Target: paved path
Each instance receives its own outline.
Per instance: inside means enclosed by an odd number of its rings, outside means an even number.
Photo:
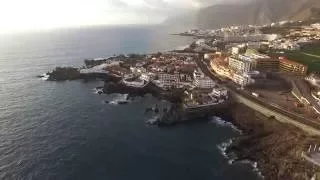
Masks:
[[[312,153],[310,154],[302,152],[302,155],[301,156],[311,163],[312,163],[320,167],[320,154],[318,153]]]
[[[237,101],[242,103],[255,110],[263,114],[268,117],[273,116],[279,121],[284,123],[288,123],[293,125],[303,130],[312,135],[320,135],[320,130],[306,124],[302,122],[300,122],[278,112],[272,110],[264,106],[254,102],[236,93],[234,93],[234,95]]]

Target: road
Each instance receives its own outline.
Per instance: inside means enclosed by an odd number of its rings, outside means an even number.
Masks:
[[[320,109],[320,107],[316,99],[313,98],[311,94],[311,90],[310,87],[304,79],[299,79],[297,80],[293,80],[293,81],[303,97],[305,97],[311,105],[315,107],[317,110],[318,112]]]
[[[264,102],[255,97],[254,97],[248,92],[240,90],[237,89],[239,88],[235,85],[227,82],[225,85],[238,99],[242,100],[243,103],[246,103],[246,105],[250,105],[249,107],[253,108],[258,111],[263,111],[265,115],[270,115],[277,117],[279,121],[289,123],[306,131],[309,133],[313,134],[320,135],[320,123],[319,121],[310,119],[305,117],[286,110],[277,105]],[[209,66],[204,63],[201,59],[197,59],[197,63],[203,72],[205,74],[211,78],[216,80],[223,81],[223,80],[216,75],[211,71]]]

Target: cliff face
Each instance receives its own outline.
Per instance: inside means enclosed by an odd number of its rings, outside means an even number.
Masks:
[[[199,10],[197,13],[192,13],[196,15],[194,25],[200,28],[217,28],[228,25],[255,24],[263,24],[285,20],[303,20],[311,18],[320,18],[320,10],[316,8],[320,8],[320,0],[253,0],[244,3],[232,4],[223,4],[210,6]],[[175,23],[183,22],[186,16],[182,16],[180,18],[176,18]]]

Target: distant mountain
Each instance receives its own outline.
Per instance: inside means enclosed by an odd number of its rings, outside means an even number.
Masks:
[[[187,19],[189,23],[200,28],[216,28],[228,25],[253,24],[263,24],[285,20],[303,20],[311,18],[320,18],[320,0],[252,0],[246,3],[228,4],[220,4],[211,6],[201,9],[196,12],[190,13],[194,16],[191,18],[190,17],[190,14],[177,17],[173,19],[169,18],[165,23],[180,23]],[[193,21],[190,23],[190,19]]]
[[[187,13],[177,14],[175,15],[170,17],[163,22],[164,25],[168,25],[182,28],[186,28],[183,30],[190,28],[195,28],[198,21],[198,11],[192,11]]]

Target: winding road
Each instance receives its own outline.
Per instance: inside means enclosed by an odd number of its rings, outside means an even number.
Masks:
[[[311,119],[305,117],[286,110],[277,105],[264,102],[245,91],[239,89],[235,84],[231,83],[226,83],[225,85],[228,89],[230,91],[234,94],[235,98],[240,102],[245,104],[249,107],[269,117],[273,116],[274,117],[281,122],[288,123],[293,125],[299,128],[312,135],[320,135],[320,121],[315,120]],[[203,72],[205,74],[209,77],[216,80],[223,81],[223,80],[215,75],[211,70],[210,66],[205,63],[202,59],[197,59],[196,62]]]

